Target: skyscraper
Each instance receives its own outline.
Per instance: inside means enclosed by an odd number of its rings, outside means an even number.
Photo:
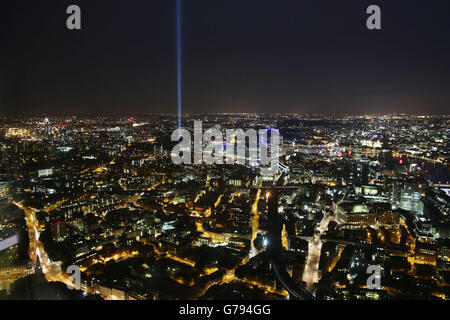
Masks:
[[[47,117],[45,117],[45,132],[46,134],[50,134],[51,133],[50,131],[49,118]]]

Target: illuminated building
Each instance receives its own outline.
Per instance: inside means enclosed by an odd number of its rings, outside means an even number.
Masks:
[[[4,181],[0,181],[0,200],[5,200],[8,194],[8,183]]]
[[[45,129],[45,133],[49,135],[51,134],[51,130],[50,126],[49,119],[47,116],[44,121]]]
[[[56,223],[52,223],[51,225],[51,229],[52,237],[54,241],[63,241],[67,234],[67,227],[66,222],[58,222]]]
[[[338,206],[337,213],[337,220],[339,224],[347,224],[351,226],[357,226],[357,227],[373,225],[376,223],[376,215],[370,212],[366,204],[352,203],[345,203]]]

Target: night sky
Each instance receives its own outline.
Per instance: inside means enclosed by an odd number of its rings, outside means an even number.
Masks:
[[[425,113],[448,113],[450,102],[450,0],[370,0],[182,0],[182,61],[183,113],[222,112],[371,113],[402,112]],[[142,114],[156,112],[177,113],[176,0],[58,0],[26,1],[2,1],[0,21],[0,112],[19,114]],[[71,31],[66,28],[66,7],[71,4],[80,5],[82,12],[82,31]],[[366,28],[366,7],[371,4],[380,5],[382,12],[382,30],[371,31]]]

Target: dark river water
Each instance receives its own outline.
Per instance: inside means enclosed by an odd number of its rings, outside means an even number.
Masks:
[[[420,159],[408,158],[407,160],[407,164],[416,163],[425,171],[426,169],[430,178],[433,183],[437,183],[448,184],[450,183],[450,174],[448,165],[447,165],[440,163],[435,163],[424,161]]]

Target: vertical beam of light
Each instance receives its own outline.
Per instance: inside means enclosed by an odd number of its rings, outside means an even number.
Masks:
[[[177,35],[177,88],[178,120],[178,128],[181,129],[181,122],[182,102],[182,61],[181,57],[182,51],[181,44],[182,46],[181,23],[181,0],[176,0],[177,22],[177,31],[176,29]]]

